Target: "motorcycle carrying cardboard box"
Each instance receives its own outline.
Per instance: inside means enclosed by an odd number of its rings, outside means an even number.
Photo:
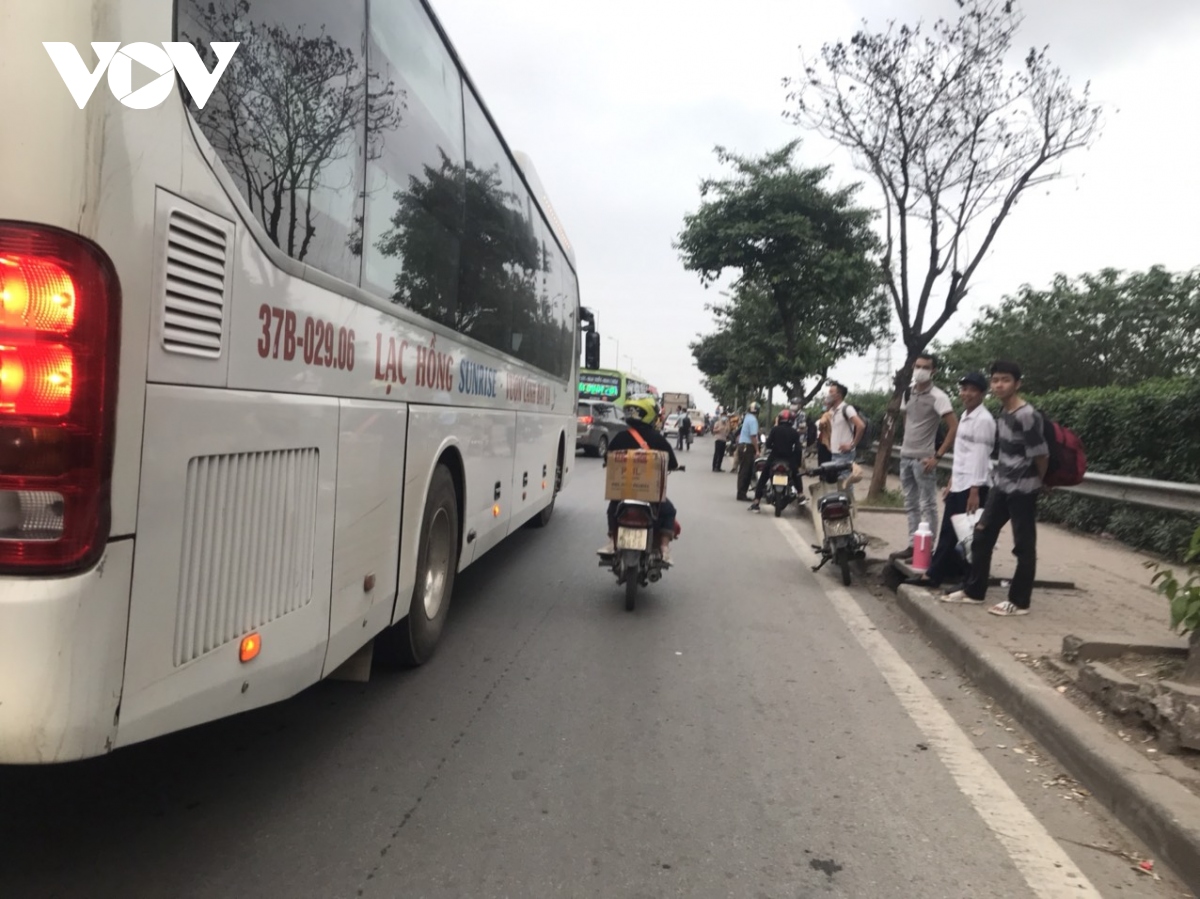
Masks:
[[[660,451],[639,449],[611,451],[607,455],[605,500],[635,500],[656,503],[665,499],[668,469],[668,454]]]

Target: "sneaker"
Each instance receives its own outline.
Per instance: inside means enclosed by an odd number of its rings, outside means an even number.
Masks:
[[[758,501],[753,501],[747,508],[747,510],[756,513],[760,512],[760,505]]]
[[[597,550],[598,555],[611,555],[615,554],[615,544],[614,540],[610,538],[604,546]]]
[[[942,602],[951,603],[982,605],[985,601],[982,599],[976,599],[968,596],[964,590],[960,590],[938,597]]]
[[[999,616],[1019,616],[1029,614],[1030,610],[1027,608],[1018,607],[1010,601],[1006,600],[988,609],[989,613]]]

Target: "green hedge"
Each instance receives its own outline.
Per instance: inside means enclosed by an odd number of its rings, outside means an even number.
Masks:
[[[1129,387],[1093,388],[1059,392],[1030,399],[1037,408],[1077,432],[1087,451],[1090,471],[1188,483],[1200,483],[1200,378],[1149,381]]]
[[[1200,483],[1200,378],[1149,381],[1127,387],[1093,388],[1059,392],[1029,399],[1036,407],[1078,434],[1088,454],[1089,471],[1185,483]],[[1107,533],[1131,546],[1180,560],[1200,517],[1057,492],[1039,503],[1040,517],[1088,533]]]
[[[1090,472],[1187,483],[1200,483],[1200,379],[1194,378],[1147,381],[1133,386],[1082,389],[1028,397],[1035,407],[1076,432],[1086,448]],[[1180,559],[1193,531],[1200,523],[1198,517],[1058,492],[1039,502],[1040,518],[1089,533],[1108,533],[1133,547]],[[881,425],[889,394],[880,393],[853,393],[848,401],[865,412],[876,426]],[[954,401],[956,412],[962,411],[955,388],[943,385]],[[999,412],[997,403],[991,398],[986,402],[994,414]],[[897,428],[897,445],[902,438],[903,422]]]

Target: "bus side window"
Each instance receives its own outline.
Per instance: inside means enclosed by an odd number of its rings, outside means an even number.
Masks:
[[[431,319],[456,330],[463,324],[459,317],[459,279],[466,170],[462,128],[462,85],[458,70],[419,0],[371,2],[368,55],[372,68],[386,83],[394,83],[405,99],[402,130],[380,129],[371,133],[364,229],[364,283],[368,288]]]
[[[193,116],[225,165],[268,236],[287,255],[357,285],[360,271],[363,167],[367,152],[362,139],[369,121],[381,128],[399,128],[403,98],[369,69],[365,55],[366,9],[362,3],[297,4],[286,0],[255,0],[245,12],[239,0],[178,0],[179,38],[197,45],[208,70],[216,60],[208,46],[215,41],[241,41],[240,46],[203,111],[188,103]],[[320,22],[302,13],[320,12]],[[329,115],[333,109],[344,110],[343,116]]]

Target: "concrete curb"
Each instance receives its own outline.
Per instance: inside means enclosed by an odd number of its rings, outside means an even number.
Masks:
[[[1149,847],[1195,893],[1200,896],[1200,798],[1160,771],[1156,765],[1117,738],[1008,653],[985,645],[927,590],[902,584],[897,591],[897,602],[937,648],[993,697],[1042,744],[1097,798]]]

